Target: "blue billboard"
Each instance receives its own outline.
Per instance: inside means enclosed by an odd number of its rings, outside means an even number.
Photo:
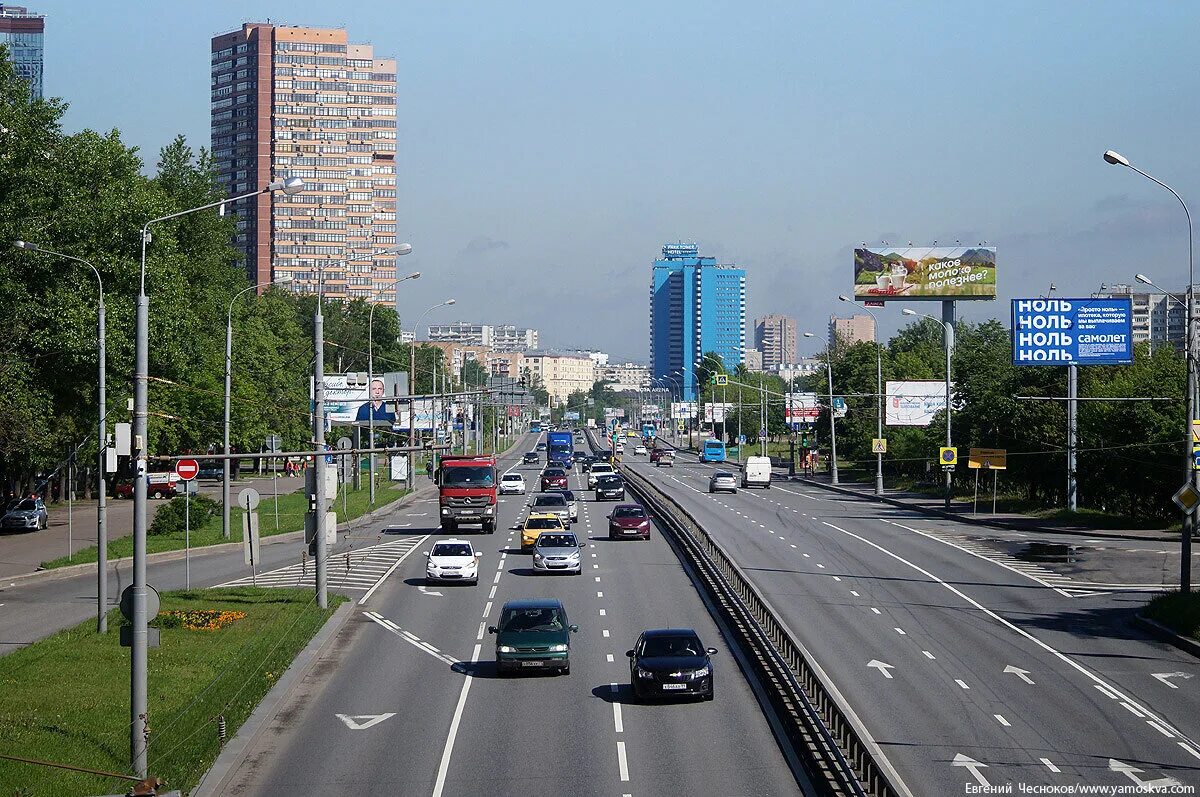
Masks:
[[[1014,365],[1101,365],[1130,364],[1133,358],[1131,298],[1013,299],[1011,305]]]

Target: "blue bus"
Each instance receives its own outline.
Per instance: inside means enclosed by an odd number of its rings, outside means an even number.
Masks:
[[[705,462],[724,462],[726,458],[726,449],[725,445],[722,441],[714,439],[709,439],[704,441],[700,457],[700,461]]]
[[[529,431],[532,433],[541,433],[541,425],[540,421],[530,421],[530,426]]]

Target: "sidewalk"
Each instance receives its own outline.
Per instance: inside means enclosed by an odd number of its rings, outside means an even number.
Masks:
[[[973,505],[971,501],[953,501],[949,512],[944,508],[944,498],[920,493],[886,489],[882,497],[874,495],[874,483],[843,483],[836,486],[832,485],[827,474],[819,474],[813,477],[795,476],[792,480],[865,499],[880,501],[891,505],[961,522],[1030,533],[1075,535],[1096,538],[1136,540],[1160,542],[1178,540],[1181,532],[1174,530],[1133,529],[1100,529],[1081,524],[1062,523],[1016,513],[992,513],[983,511],[990,508],[990,493],[986,501],[981,497],[978,514],[972,514]]]

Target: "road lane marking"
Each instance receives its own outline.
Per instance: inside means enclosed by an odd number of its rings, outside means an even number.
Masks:
[[[453,717],[442,755],[436,779],[432,797],[441,797],[460,721],[473,677],[468,673],[464,679],[463,685]],[[481,644],[476,644],[473,651],[471,661],[473,663],[478,662]]]
[[[1040,762],[1044,764],[1051,772],[1056,773],[1060,773],[1061,771],[1058,767],[1053,764],[1049,759],[1045,758],[1039,758]]]
[[[395,715],[395,711],[386,713],[374,715],[356,715],[334,714],[351,730],[363,730],[371,727]]]
[[[626,756],[625,743],[622,741],[617,741],[617,751],[620,780],[623,782],[628,782],[629,776]],[[433,797],[440,797],[436,793]]]
[[[614,662],[614,655],[610,653],[611,654],[606,654],[606,658],[607,662],[611,663]]]
[[[495,575],[494,582],[492,583],[497,584],[500,579],[502,572],[503,571],[498,571]]]
[[[604,609],[600,609],[599,611],[599,615],[602,616],[606,616],[606,610]]]
[[[894,627],[894,630],[900,635],[906,635],[906,633],[902,628],[898,627]]]
[[[935,660],[935,657],[930,651],[924,650],[922,652],[927,658],[931,660]]]
[[[601,591],[597,591],[596,596],[598,598],[603,598],[604,596],[603,592]]]
[[[999,714],[993,714],[994,718],[1004,727],[1011,727],[1011,724],[1006,718]]]
[[[486,619],[489,615],[493,604],[491,601],[488,601],[485,606],[483,613],[483,617]]]
[[[602,631],[602,635],[605,639],[606,638],[610,637],[610,631],[607,629],[603,629]]]
[[[388,620],[373,612],[363,612],[365,616],[391,633],[422,652],[452,666],[458,663],[455,659],[436,650],[429,650],[419,638]]]
[[[870,607],[872,612],[876,614],[876,615],[880,615],[882,613],[881,612],[878,608],[874,607]]]
[[[858,597],[860,596],[858,592],[854,590],[851,590],[850,592],[852,596]]]
[[[494,599],[497,590],[497,586],[493,585],[489,593],[488,599],[490,600]]]
[[[1147,724],[1168,738],[1174,738],[1175,734],[1161,723],[1152,719],[1147,721]]]
[[[964,681],[960,679],[955,679],[955,683],[965,690],[969,690],[970,688],[968,684]]]

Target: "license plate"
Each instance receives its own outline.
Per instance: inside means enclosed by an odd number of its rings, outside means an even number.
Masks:
[[[528,660],[520,662],[522,667],[540,667],[544,665],[544,662],[539,660]]]
[[[467,515],[475,515],[479,514],[479,510],[473,510],[470,509],[466,510],[462,510],[460,514]]]
[[[669,683],[661,685],[663,690],[684,690],[688,687],[686,684],[678,683]]]

